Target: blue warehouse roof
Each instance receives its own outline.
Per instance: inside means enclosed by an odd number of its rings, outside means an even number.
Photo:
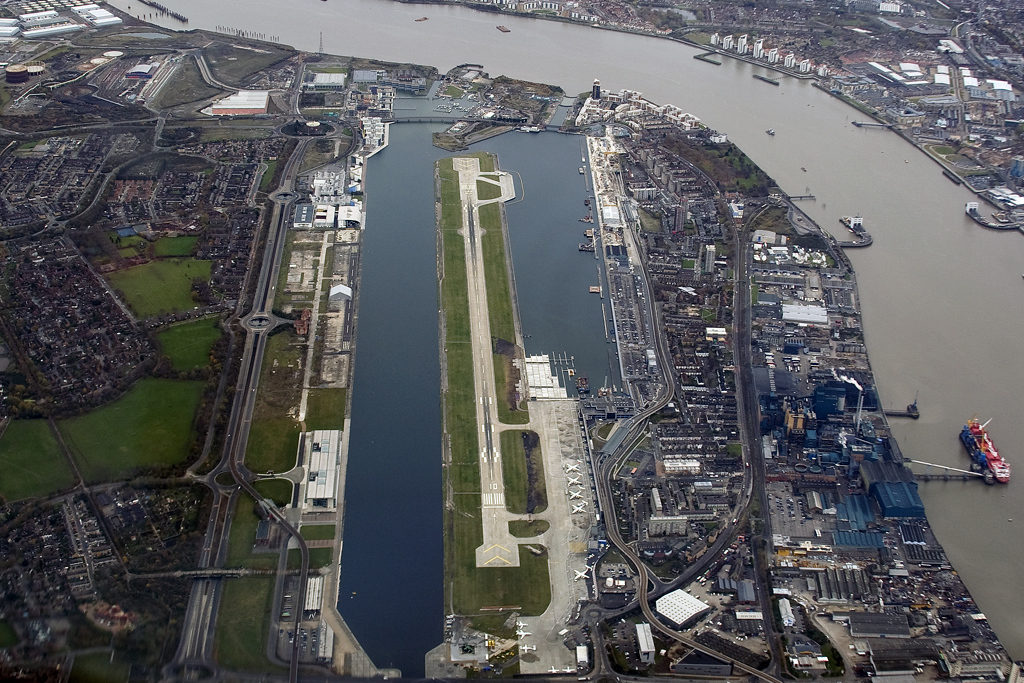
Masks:
[[[924,505],[917,491],[917,482],[876,482],[872,488],[872,494],[878,502],[881,508],[883,517],[889,518],[894,517],[912,517],[919,518],[925,516]]]

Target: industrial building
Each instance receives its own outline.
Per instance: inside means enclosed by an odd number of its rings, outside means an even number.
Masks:
[[[788,598],[780,598],[778,602],[779,610],[782,621],[784,627],[791,627],[795,625],[795,616]]]
[[[661,597],[656,601],[655,608],[662,615],[671,621],[679,628],[711,609],[709,605],[681,589],[677,589]]]
[[[324,576],[320,575],[316,575],[308,577],[304,605],[303,609],[305,618],[313,618],[321,611],[323,599]]]
[[[68,21],[63,21],[65,22],[39,26],[34,28],[27,28],[22,32],[21,37],[28,39],[36,39],[84,29],[84,25]]]
[[[269,103],[269,91],[263,90],[242,90],[213,104],[209,109],[209,113],[215,116],[250,115],[266,114]]]
[[[294,209],[293,218],[293,227],[296,229],[309,229],[313,227],[314,208],[312,204],[296,204]]]
[[[18,20],[24,28],[30,28],[58,23],[64,20],[57,11],[53,10],[47,10],[18,15]]]
[[[332,229],[336,226],[337,207],[329,204],[321,204],[315,206],[313,216],[312,227],[320,229]]]
[[[638,644],[639,661],[644,664],[654,664],[655,656],[655,648],[650,624],[643,622],[636,625],[636,633]]]
[[[344,302],[352,299],[352,290],[349,286],[342,284],[335,284],[330,288],[328,303],[329,307],[334,310],[339,310],[344,306]]]
[[[89,4],[70,8],[78,15],[93,25],[98,27],[118,25],[123,23],[121,18],[95,4]]]
[[[342,432],[339,430],[318,430],[304,434],[300,442],[304,446],[307,476],[304,485],[304,507],[308,509],[333,510],[337,509],[337,496]]]
[[[851,636],[857,638],[910,638],[910,632],[909,623],[905,614],[854,612],[847,613],[833,613],[833,621],[848,623]]]
[[[698,651],[693,651],[685,657],[671,664],[670,668],[673,673],[689,676],[707,676],[724,678],[732,675],[732,664]]]
[[[158,69],[160,65],[157,61],[153,63],[143,63],[130,68],[125,74],[125,78],[134,79],[151,79]]]
[[[305,85],[306,89],[316,91],[340,91],[344,90],[346,81],[346,74],[342,73],[335,73],[315,72],[313,80]]]

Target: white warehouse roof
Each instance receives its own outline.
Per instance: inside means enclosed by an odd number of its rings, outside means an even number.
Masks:
[[[213,110],[224,109],[250,109],[256,111],[265,111],[268,105],[269,97],[269,92],[265,90],[241,90],[217,102],[213,106]]]
[[[826,308],[822,306],[795,304],[782,304],[782,314],[783,320],[788,322],[807,323],[825,325],[828,321],[828,317]]]
[[[337,502],[338,474],[340,460],[341,430],[317,430],[306,434],[306,438],[309,443],[305,499],[306,507],[320,507],[330,509],[336,508]]]
[[[709,605],[700,600],[681,589],[677,589],[659,598],[655,606],[658,612],[679,626],[684,624],[694,617],[711,608]]]

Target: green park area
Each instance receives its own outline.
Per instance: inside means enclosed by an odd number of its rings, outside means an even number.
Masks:
[[[67,488],[74,484],[74,477],[70,465],[60,450],[46,420],[15,420],[10,422],[0,438],[0,500],[11,501],[42,496]]]
[[[170,359],[173,368],[178,371],[185,371],[209,365],[211,348],[222,335],[218,317],[209,317],[196,320],[175,324],[158,333],[157,337],[163,353]]]
[[[161,314],[189,309],[195,306],[192,296],[193,280],[209,281],[212,261],[174,258],[157,260],[111,273],[107,277],[139,317],[146,318]]]
[[[126,476],[143,469],[168,467],[183,463],[189,456],[189,445],[192,438],[192,424],[203,390],[203,382],[148,378],[137,382],[124,396],[112,403],[84,415],[61,421],[59,427],[86,481],[103,481]]]
[[[198,236],[178,236],[174,237],[165,237],[160,239],[154,243],[153,248],[154,256],[161,258],[168,257],[183,257],[191,255],[198,240]]]
[[[273,576],[234,578],[225,582],[217,619],[215,642],[215,661],[226,670],[276,673],[282,670],[269,662],[266,655],[267,640],[272,609],[274,582]]]
[[[458,178],[450,158],[437,163],[441,207],[438,227],[441,237],[441,302],[444,319],[444,426],[450,445],[450,460],[446,469],[446,493],[451,502],[444,514],[446,601],[459,614],[476,615],[485,607],[517,605],[523,614],[541,614],[551,599],[546,558],[521,549],[521,566],[517,568],[476,568],[475,550],[482,542],[478,428],[474,417],[475,403],[464,242],[458,231],[461,227],[461,203]],[[502,240],[498,243],[507,296],[507,271],[504,267],[504,248]],[[485,170],[494,171],[493,158],[487,157],[480,161]],[[500,213],[496,233],[501,238]],[[511,311],[511,303],[506,301],[507,311]]]

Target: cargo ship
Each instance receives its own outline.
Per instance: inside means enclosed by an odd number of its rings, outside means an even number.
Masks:
[[[507,27],[503,25],[499,25],[495,28],[500,31],[504,33],[509,33],[511,30]]]
[[[1008,483],[1010,479],[1011,469],[1010,465],[1002,458],[994,445],[985,428],[989,422],[982,424],[975,418],[971,418],[963,427],[959,437],[971,459],[971,469],[984,474],[987,482],[994,480],[1000,483]]]

